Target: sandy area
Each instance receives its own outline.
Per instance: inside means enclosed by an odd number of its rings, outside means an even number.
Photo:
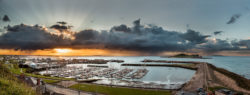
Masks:
[[[249,90],[245,90],[245,89],[239,87],[236,82],[232,79],[216,71],[214,71],[215,75],[219,77],[216,77],[224,84],[222,85],[226,85],[225,86],[235,90],[238,91],[250,94],[250,91]]]
[[[246,90],[238,86],[236,82],[232,79],[216,71],[211,68],[205,63],[200,63],[202,64],[197,64],[197,68],[198,68],[196,73],[192,78],[181,90],[185,91],[194,92],[199,88],[209,89],[208,88],[208,87],[223,86],[233,89],[237,91],[250,94],[250,91],[248,90]]]

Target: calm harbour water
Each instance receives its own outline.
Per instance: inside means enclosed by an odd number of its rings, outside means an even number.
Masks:
[[[208,58],[212,58],[210,59],[201,59],[183,58],[169,58],[157,56],[118,56],[114,57],[110,56],[89,56],[87,57],[55,57],[53,58],[57,58],[74,59],[72,58],[81,59],[115,59],[122,60],[126,61],[124,63],[136,64],[137,63],[142,63],[144,62],[140,62],[145,59],[160,60],[165,60],[182,61],[193,61],[208,62],[218,67],[220,67],[228,70],[232,72],[236,73],[240,75],[242,75],[247,78],[250,79],[250,56],[205,56]],[[46,58],[49,56],[30,56],[27,58]]]
[[[111,57],[95,56],[91,57],[92,56],[88,57],[61,57],[64,58],[71,58],[88,59],[117,59],[126,61],[124,63],[136,64],[137,63],[142,63],[144,62],[140,62],[145,59],[160,60],[165,60],[182,61],[193,61],[208,62],[218,67],[220,67],[243,76],[249,79],[250,79],[250,56],[205,56],[208,58],[212,58],[210,59],[202,59],[184,58],[169,58],[157,56],[138,56],[130,57],[132,56],[118,57]]]
[[[169,58],[157,56],[125,56],[121,57],[121,56],[116,57],[106,56],[108,57],[102,56],[90,56],[88,57],[52,57],[54,58],[75,59],[104,59],[108,60],[111,59],[122,60],[126,61],[123,63],[134,64],[142,63],[144,62],[140,62],[145,59],[158,60],[162,60],[183,61],[193,61],[208,62],[218,67],[220,67],[236,73],[250,79],[250,57],[228,56],[205,56],[208,58],[212,58],[210,59],[202,59],[182,58]],[[110,67],[120,69],[127,68],[136,69],[145,68],[149,70],[148,74],[141,79],[135,80],[137,81],[141,81],[147,83],[152,83],[165,84],[168,86],[164,87],[168,89],[172,87],[177,87],[191,79],[195,72],[196,71],[181,68],[165,67],[141,67],[125,66],[121,66],[122,63],[108,63],[107,65]],[[27,58],[48,58],[45,56],[30,56]],[[88,65],[84,64],[69,64],[72,65],[77,66],[82,66],[86,67]],[[106,82],[108,84],[107,80],[104,80],[100,82],[101,84]],[[164,64],[171,64],[169,63],[161,63]],[[150,63],[153,64],[154,62]],[[143,63],[146,64],[148,63]]]

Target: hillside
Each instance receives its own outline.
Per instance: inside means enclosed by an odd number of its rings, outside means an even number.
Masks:
[[[10,71],[7,66],[4,65],[3,62],[0,62],[0,95],[36,95],[35,90],[34,90],[30,87],[24,83],[18,80]]]
[[[173,55],[175,56],[170,56],[170,58],[203,58],[203,57],[197,54],[188,54],[180,53],[182,54]]]

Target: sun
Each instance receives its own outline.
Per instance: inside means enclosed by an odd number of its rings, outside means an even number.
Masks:
[[[58,53],[67,53],[71,52],[71,49],[53,49]]]

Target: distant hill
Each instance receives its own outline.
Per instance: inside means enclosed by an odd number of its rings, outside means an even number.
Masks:
[[[188,54],[180,53],[182,54],[173,55],[175,56],[170,56],[170,58],[203,58],[203,57],[197,54]]]
[[[223,55],[211,55],[214,56],[225,56]]]

